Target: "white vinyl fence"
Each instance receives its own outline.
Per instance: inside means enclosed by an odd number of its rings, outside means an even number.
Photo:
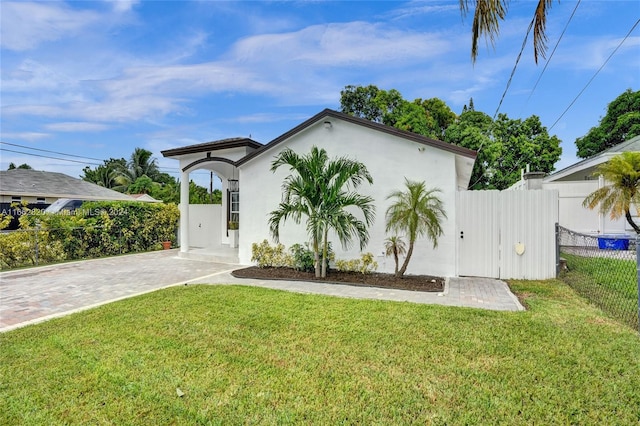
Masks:
[[[462,191],[457,194],[457,202],[458,276],[475,276],[508,279],[547,279],[556,277],[557,260],[555,238],[555,225],[558,221],[558,192],[546,190],[525,190],[521,191]]]

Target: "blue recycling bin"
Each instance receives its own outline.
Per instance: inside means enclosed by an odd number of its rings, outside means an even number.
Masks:
[[[604,235],[599,237],[598,238],[598,245],[599,249],[604,250],[628,250],[629,244],[629,237],[625,235]]]

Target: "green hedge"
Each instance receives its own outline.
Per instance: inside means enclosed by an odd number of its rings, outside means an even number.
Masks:
[[[162,241],[170,241],[175,246],[179,214],[178,206],[170,204],[113,201],[111,202],[86,202],[73,214],[48,214],[35,211],[27,211],[20,219],[20,230],[7,233],[0,234],[0,268],[5,269],[57,261],[89,258],[160,249]]]

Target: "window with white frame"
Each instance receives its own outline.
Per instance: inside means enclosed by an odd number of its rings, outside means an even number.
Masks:
[[[239,192],[230,192],[230,220],[231,222],[235,222],[237,225],[239,222]]]

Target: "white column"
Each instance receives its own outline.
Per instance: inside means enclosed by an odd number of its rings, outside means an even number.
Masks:
[[[185,253],[189,251],[189,200],[189,171],[181,171],[181,178],[180,201],[180,252]]]

